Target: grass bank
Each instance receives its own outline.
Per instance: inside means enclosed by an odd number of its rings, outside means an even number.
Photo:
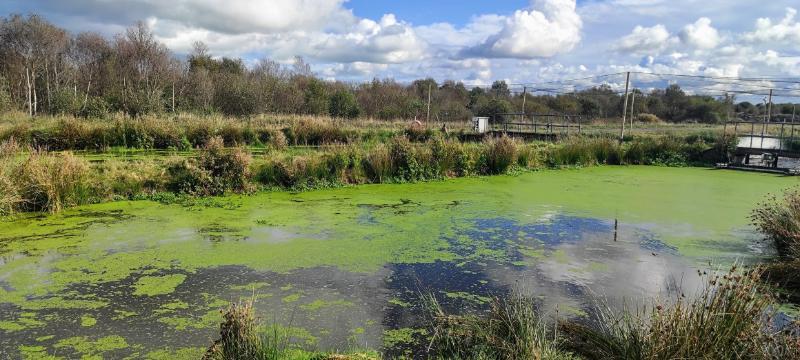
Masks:
[[[678,166],[712,164],[727,156],[733,140],[716,138],[711,134],[682,137],[665,136],[633,138],[623,143],[607,138],[570,138],[556,144],[540,142],[527,143],[509,138],[488,138],[481,142],[466,142],[435,132],[430,134],[408,129],[380,141],[329,144],[310,151],[299,151],[274,142],[270,148],[255,155],[250,148],[231,144],[222,135],[211,136],[197,150],[169,156],[143,156],[130,159],[109,157],[98,161],[90,161],[69,151],[48,151],[32,146],[30,141],[18,141],[16,137],[8,137],[0,146],[0,215],[9,215],[17,212],[40,211],[56,212],[71,206],[124,199],[151,199],[168,202],[187,196],[215,196],[230,192],[243,193],[264,190],[283,189],[302,190],[349,185],[425,181],[456,177],[489,175],[566,166],[589,166],[601,164],[660,165]],[[327,139],[323,136],[303,135],[305,139]],[[317,130],[303,130],[303,134],[312,134]],[[301,137],[293,135],[294,142]]]

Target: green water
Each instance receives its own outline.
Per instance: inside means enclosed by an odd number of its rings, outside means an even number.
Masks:
[[[176,358],[195,356],[214,336],[220,308],[232,301],[255,296],[262,318],[277,325],[299,347],[333,349],[361,347],[399,349],[425,336],[419,327],[419,293],[431,291],[456,310],[480,309],[491,295],[517,290],[540,296],[547,306],[558,306],[561,312],[582,314],[595,297],[632,298],[659,296],[696,284],[692,276],[697,268],[761,256],[747,218],[751,209],[768,193],[776,193],[797,183],[792,177],[691,168],[628,167],[598,167],[578,170],[554,170],[520,175],[401,185],[376,185],[302,193],[266,193],[253,196],[204,199],[190,205],[165,205],[146,201],[110,203],[83,207],[50,216],[31,216],[0,224],[0,351],[2,357],[81,356]],[[619,231],[614,242],[614,221],[619,221]]]

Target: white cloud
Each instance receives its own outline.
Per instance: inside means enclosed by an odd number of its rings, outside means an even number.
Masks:
[[[689,45],[699,49],[711,49],[716,47],[721,41],[721,39],[717,29],[711,26],[711,21],[708,17],[703,17],[694,22],[696,23],[686,25],[680,35],[681,41]]]
[[[500,58],[520,58],[525,59],[549,57],[572,50],[580,42],[582,23],[581,18],[576,12],[576,0],[533,0],[532,10],[518,10],[512,16],[505,18],[505,22],[502,30],[487,39],[482,43],[461,53],[465,56],[470,56]]]
[[[796,47],[800,47],[800,23],[795,18],[797,14],[797,10],[793,8],[787,8],[785,17],[780,22],[774,23],[768,18],[759,18],[756,22],[755,30],[744,35],[745,39],[752,42],[777,42],[794,43]]]
[[[664,25],[659,24],[651,27],[636,26],[631,33],[621,38],[616,48],[617,51],[625,53],[632,53],[636,55],[645,54],[658,53],[666,49],[674,41],[671,37],[669,32]]]

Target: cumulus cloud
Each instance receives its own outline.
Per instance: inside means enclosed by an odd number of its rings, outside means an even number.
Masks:
[[[625,53],[632,53],[637,55],[661,52],[667,48],[673,40],[669,32],[664,25],[659,24],[651,27],[636,26],[631,33],[621,38],[616,48],[617,51]]]
[[[518,10],[512,16],[505,18],[504,25],[501,31],[491,36],[479,45],[467,49],[462,52],[462,56],[473,57],[506,58],[520,58],[525,59],[551,57],[558,54],[570,51],[580,42],[582,23],[580,16],[576,12],[576,0],[533,0],[532,10]]]
[[[708,17],[703,17],[694,22],[696,23],[686,25],[680,35],[681,41],[693,47],[700,49],[711,49],[716,47],[720,43],[721,39],[717,29],[711,26],[711,21]]]
[[[752,42],[780,42],[789,43],[800,44],[800,23],[795,18],[797,14],[797,10],[793,8],[787,8],[785,17],[779,22],[775,23],[769,18],[760,18],[756,21],[755,30],[744,35],[745,39]]]
[[[10,0],[11,3],[20,3],[20,6],[63,15],[115,22],[123,21],[128,23],[150,17],[177,22],[193,28],[200,28],[227,34],[237,34],[251,32],[270,33],[302,29],[307,30],[324,28],[332,24],[353,22],[354,17],[350,11],[343,7],[344,0],[271,0],[267,2],[258,0],[173,0],[169,1],[157,0],[79,0],[61,1],[39,0]]]
[[[423,57],[426,45],[416,34],[414,30],[409,24],[398,21],[394,15],[389,14],[384,16],[379,22],[367,19],[360,20],[358,24],[344,33],[325,33],[303,34],[294,39],[297,51],[322,60],[344,62],[402,63],[410,61],[419,60]]]

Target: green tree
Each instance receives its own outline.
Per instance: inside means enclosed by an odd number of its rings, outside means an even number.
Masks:
[[[349,91],[341,90],[333,94],[330,99],[329,106],[329,112],[331,116],[345,118],[354,118],[360,115],[360,108],[354,94]]]
[[[320,115],[328,114],[329,109],[329,99],[326,93],[327,93],[324,82],[315,78],[310,78],[304,90],[304,101],[305,109],[309,114]]]

